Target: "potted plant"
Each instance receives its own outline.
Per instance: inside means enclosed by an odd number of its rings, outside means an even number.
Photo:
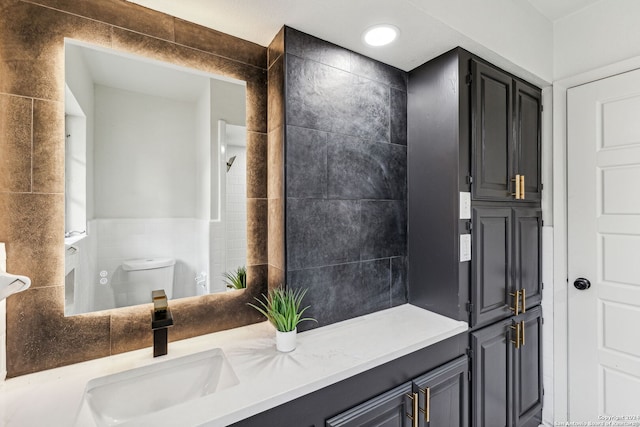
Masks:
[[[278,351],[285,352],[290,352],[296,348],[297,325],[304,321],[317,321],[313,318],[303,318],[302,315],[310,306],[300,308],[303,299],[307,291],[299,289],[295,290],[279,287],[269,291],[267,296],[263,295],[264,300],[255,298],[260,305],[248,304],[263,314],[276,329],[276,347]]]
[[[239,266],[235,272],[227,272],[223,273],[223,277],[225,278],[224,282],[228,288],[233,290],[246,289],[246,268],[243,266]]]

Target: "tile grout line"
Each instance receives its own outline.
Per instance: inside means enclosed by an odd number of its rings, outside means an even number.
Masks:
[[[30,189],[29,193],[34,193],[34,183],[33,185],[34,177],[34,118],[35,100],[31,97],[31,134],[30,141],[31,145],[30,166]]]
[[[389,257],[389,307],[391,308],[393,305],[393,274],[392,267],[393,269],[392,262],[392,257]]]
[[[34,100],[48,102],[60,103],[64,103],[64,100],[60,100],[50,99],[38,97],[31,96],[18,94],[6,92],[0,92],[0,95],[4,96],[20,98]]]

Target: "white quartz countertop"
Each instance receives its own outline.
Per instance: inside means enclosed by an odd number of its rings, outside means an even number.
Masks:
[[[85,385],[90,379],[214,348],[222,349],[239,380],[239,384],[216,393],[165,409],[136,422],[135,426],[225,426],[320,389],[468,330],[468,325],[405,303],[401,306],[381,311],[298,334],[297,349],[290,353],[280,353],[275,350],[275,329],[266,322],[170,343],[168,356],[152,358],[152,349],[148,348],[10,379],[0,384],[0,425],[9,427],[38,426],[95,426],[93,420],[79,412]]]

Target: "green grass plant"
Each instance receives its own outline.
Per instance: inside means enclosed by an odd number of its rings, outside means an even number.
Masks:
[[[246,267],[242,266],[237,268],[235,272],[226,272],[222,274],[225,278],[224,282],[229,289],[246,289]]]
[[[259,305],[255,305],[251,303],[247,303],[264,315],[276,328],[279,332],[287,332],[294,331],[299,323],[306,321],[311,321],[318,322],[313,318],[303,318],[303,313],[311,306],[300,308],[303,299],[307,291],[299,289],[295,290],[287,289],[280,287],[269,291],[267,296],[262,294],[263,299],[255,298]]]

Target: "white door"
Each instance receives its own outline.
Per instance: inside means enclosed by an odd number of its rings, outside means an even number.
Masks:
[[[640,423],[640,69],[597,81],[568,90],[568,198],[569,360],[569,421],[604,422],[606,417],[630,416],[634,422]],[[590,288],[580,291],[573,283],[581,277],[590,281]]]

